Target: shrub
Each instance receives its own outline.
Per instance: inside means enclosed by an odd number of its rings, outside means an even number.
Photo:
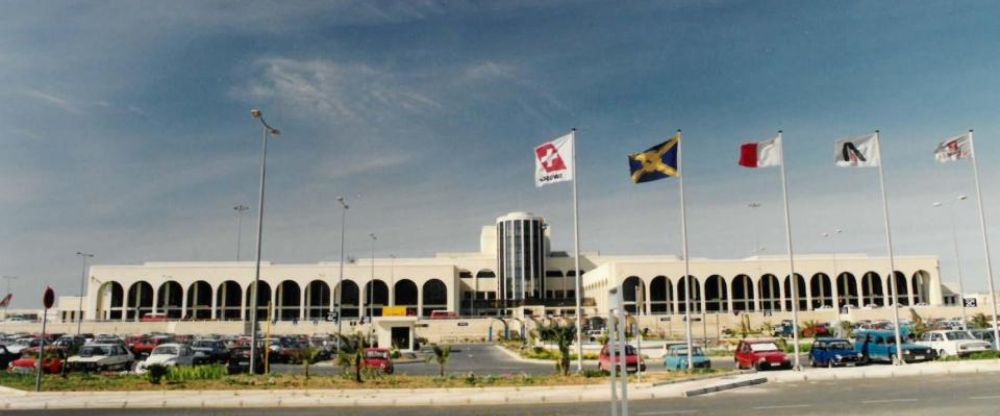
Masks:
[[[168,367],[164,378],[171,383],[179,383],[192,380],[216,380],[221,379],[228,374],[225,366],[218,364],[193,367],[175,367],[177,366]]]
[[[582,375],[586,378],[590,378],[603,377],[607,376],[600,370],[592,369],[585,369],[582,373]]]
[[[152,384],[160,384],[162,378],[168,373],[169,369],[168,367],[161,364],[153,364],[147,367],[146,379]]]

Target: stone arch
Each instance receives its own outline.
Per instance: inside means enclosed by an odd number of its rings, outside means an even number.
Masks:
[[[375,280],[366,282],[364,288],[363,299],[365,307],[364,307],[363,315],[381,316],[383,307],[389,305],[389,292],[387,284],[381,280],[377,279]]]
[[[271,285],[264,280],[260,280],[256,300],[257,305],[256,310],[257,321],[260,322],[267,319],[268,311],[268,305],[272,299]],[[250,321],[253,311],[253,295],[255,284],[251,282],[246,289],[245,300],[246,312],[245,319]]]
[[[647,292],[643,280],[637,276],[630,276],[622,282],[622,294],[624,303],[624,307],[627,312],[633,314],[642,314],[644,310],[644,298]]]
[[[411,279],[401,279],[396,282],[393,289],[394,297],[394,305],[401,307],[406,307],[408,317],[409,316],[416,316],[416,310],[418,306],[418,297],[419,295],[417,286]]]
[[[764,274],[761,278],[758,284],[758,296],[761,302],[761,311],[770,311],[781,310],[781,293],[778,278],[772,274]]]
[[[884,294],[882,280],[879,274],[872,271],[863,274],[861,288],[863,306],[871,305],[884,306]]]
[[[141,320],[142,317],[152,312],[153,306],[153,289],[151,284],[145,281],[138,281],[129,286],[128,297],[128,304],[126,314],[126,319],[131,320]]]
[[[298,283],[292,280],[284,280],[277,285],[276,290],[274,308],[274,318],[284,321],[289,321],[296,320],[300,317],[301,295],[301,289]]]
[[[123,286],[118,282],[114,281],[109,281],[101,284],[98,289],[97,298],[97,313],[94,315],[100,319],[111,320],[121,320],[123,315],[124,305],[124,296],[125,294]]]
[[[183,318],[197,320],[211,319],[212,286],[207,282],[200,280],[189,285],[187,292],[187,310]]]
[[[916,303],[930,304],[930,299],[929,293],[930,291],[930,274],[924,270],[917,270],[912,277],[914,297]],[[959,302],[963,302],[963,300],[959,298]],[[965,295],[960,293],[960,297]]]
[[[157,312],[162,314],[169,319],[180,319],[183,315],[182,305],[183,299],[183,288],[177,281],[170,280],[161,284],[157,291],[157,296],[156,308]]]
[[[890,303],[891,304],[908,305],[910,304],[909,299],[909,295],[908,280],[902,272],[896,271],[892,274],[896,277],[895,286],[899,291],[898,297],[893,295],[895,295],[892,282],[887,277],[886,282],[886,288],[889,295]]]
[[[796,272],[795,276],[798,301],[797,307],[799,311],[807,310],[808,306],[807,293],[807,286],[804,277]],[[785,305],[786,310],[792,310],[794,294],[792,290],[791,279],[788,275],[784,280],[785,300],[786,298]]]
[[[651,313],[658,314],[673,313],[673,287],[670,279],[665,276],[660,275],[653,278],[649,286]]]
[[[705,281],[705,308],[707,312],[728,312],[728,301],[729,297],[725,278],[719,275],[710,275]]]
[[[690,275],[686,278],[682,278],[678,280],[677,296],[678,300],[678,313],[686,313],[686,303],[688,298],[690,297],[691,313],[697,313],[701,312],[701,298],[700,283],[698,278]],[[690,289],[688,289],[687,282],[690,281]]]
[[[755,311],[754,298],[753,281],[748,275],[742,274],[738,274],[733,280],[731,284],[733,301],[733,311]]]
[[[444,282],[438,279],[430,279],[423,284],[421,292],[422,302],[423,307],[422,316],[431,316],[431,312],[437,310],[447,310],[448,306],[448,289]]]
[[[317,280],[310,281],[306,287],[306,292],[304,297],[306,302],[306,318],[312,320],[322,320],[329,312],[331,304],[331,292],[330,287],[325,281]]]
[[[820,272],[813,275],[810,279],[810,283],[809,287],[812,300],[811,308],[815,309],[824,306],[833,306],[833,299],[832,282],[829,276],[824,273]]]
[[[342,316],[345,318],[356,318],[360,316],[360,308],[361,302],[360,289],[356,282],[345,279],[342,283],[335,288],[335,302],[339,299]]]
[[[228,280],[220,284],[216,291],[217,317],[221,320],[240,320],[241,311],[242,289],[240,285],[236,281]]]
[[[856,277],[851,272],[841,272],[837,278],[837,285],[839,301],[838,307],[842,307],[847,305],[851,305],[855,307],[861,306],[860,301]]]

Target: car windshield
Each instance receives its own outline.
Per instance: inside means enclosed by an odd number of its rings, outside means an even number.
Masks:
[[[99,346],[88,346],[81,349],[79,353],[80,357],[102,356],[107,355],[111,355],[111,349],[107,347]]]
[[[154,355],[178,355],[178,348],[175,346],[160,346],[153,350],[151,354]]]
[[[673,352],[677,355],[687,355],[688,351],[689,350],[685,347],[681,347],[677,348],[673,348]],[[693,347],[692,351],[692,355],[703,355],[703,350],[699,347],[695,346],[697,347]]]
[[[831,342],[826,345],[826,349],[831,350],[841,350],[852,349],[851,345],[845,341],[834,341],[836,342]]]
[[[947,339],[951,341],[962,340],[971,340],[974,338],[964,331],[950,331],[945,334]]]
[[[388,358],[388,353],[383,351],[366,351],[365,354],[365,358],[374,359],[384,359]]]
[[[775,343],[771,342],[765,343],[757,343],[749,344],[752,352],[770,352],[779,351],[778,347]]]
[[[193,345],[193,347],[202,348],[213,348],[215,345],[214,341],[196,341]]]

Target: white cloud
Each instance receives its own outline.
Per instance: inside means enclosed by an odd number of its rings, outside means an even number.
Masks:
[[[68,113],[79,115],[84,113],[83,109],[76,103],[69,99],[52,93],[34,89],[27,89],[22,91],[22,95],[52,106],[60,109]]]

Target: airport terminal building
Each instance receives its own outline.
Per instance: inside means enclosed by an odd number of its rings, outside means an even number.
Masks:
[[[583,309],[585,316],[606,315],[608,288],[622,285],[627,310],[637,315],[682,315],[689,304],[692,313],[774,313],[792,309],[793,279],[788,276],[787,258],[781,256],[734,259],[691,259],[691,279],[683,279],[683,261],[675,256],[605,256],[590,253],[581,254],[580,271],[574,271],[572,255],[550,248],[550,229],[542,217],[517,211],[497,218],[495,224],[481,228],[479,252],[437,254],[428,258],[380,258],[345,263],[340,284],[340,264],[331,261],[312,264],[262,264],[257,316],[264,319],[271,304],[275,321],[335,321],[338,298],[344,320],[355,320],[369,315],[382,316],[384,307],[393,307],[394,314],[428,318],[436,310],[463,317],[509,315],[523,316],[574,315],[576,273],[582,273]],[[84,317],[101,321],[138,321],[150,319],[234,321],[249,320],[254,262],[149,262],[139,265],[96,265],[91,268]],[[798,290],[800,311],[829,310],[846,306],[875,308],[892,304],[941,306],[944,296],[936,256],[900,256],[896,258],[898,295],[891,292],[887,259],[854,254],[797,255],[795,284]]]

